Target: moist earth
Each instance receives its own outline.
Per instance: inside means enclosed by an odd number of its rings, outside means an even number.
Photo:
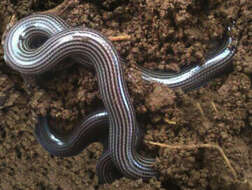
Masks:
[[[15,72],[7,66],[3,59],[3,50],[1,45],[0,53],[0,189],[8,190],[35,189],[45,190],[112,189],[151,189],[188,190],[223,190],[227,189],[238,190],[252,190],[252,104],[251,75],[252,71],[251,40],[252,30],[251,19],[251,1],[247,0],[138,0],[98,0],[94,1],[70,0],[72,4],[61,11],[60,16],[73,26],[83,25],[90,28],[95,29],[107,36],[131,35],[129,40],[113,42],[124,61],[124,72],[131,99],[135,108],[138,121],[145,132],[143,154],[156,158],[155,167],[160,173],[157,177],[147,181],[122,178],[110,184],[100,185],[95,174],[96,163],[102,152],[102,146],[97,143],[91,145],[77,156],[66,158],[52,156],[41,147],[36,140],[33,132],[36,124],[36,116],[48,114],[59,122],[54,128],[67,132],[73,128],[84,116],[102,106],[95,73],[77,64],[73,65],[70,69],[47,73],[40,77],[39,84],[32,87],[28,86],[19,73]],[[232,70],[215,79],[199,89],[186,93],[176,90],[171,90],[165,86],[144,82],[135,68],[137,64],[152,69],[177,72],[190,65],[203,63],[207,54],[217,48],[225,34],[226,27],[235,20],[234,37],[239,43],[237,50],[232,62],[233,66]],[[62,3],[62,0],[55,1],[51,0],[0,0],[0,35],[4,33],[8,24],[13,17],[19,19],[36,12],[45,11],[52,9]],[[161,143],[157,145],[151,145],[151,142]],[[203,144],[208,144],[208,147],[199,147]],[[71,64],[71,59],[64,62]],[[216,144],[220,149],[214,148]]]

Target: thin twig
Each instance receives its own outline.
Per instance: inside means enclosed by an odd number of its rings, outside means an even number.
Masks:
[[[127,35],[121,35],[117,36],[111,36],[107,38],[111,41],[119,41],[130,40],[131,38],[131,36]]]
[[[225,154],[223,150],[220,146],[212,144],[200,144],[184,145],[170,145],[156,142],[150,141],[146,141],[146,143],[153,145],[154,145],[165,148],[174,149],[190,149],[207,148],[214,149],[218,150],[218,151],[221,155],[223,157],[224,161],[227,165],[227,166],[230,170],[234,178],[237,179],[237,174],[234,169],[231,165],[230,161],[229,160]]]
[[[60,16],[67,8],[73,5],[78,3],[80,1],[78,0],[64,0],[63,2],[54,8],[52,9],[40,12],[38,13],[47,14],[52,14]]]
[[[65,10],[69,7],[79,2],[79,0],[64,0],[63,2],[54,8],[52,9],[40,12],[38,13],[47,14],[51,14],[58,15],[58,16],[62,15]],[[112,36],[108,37],[109,40],[114,41],[120,41],[129,40],[132,38],[128,35],[120,35],[118,36]]]
[[[196,102],[196,106],[199,110],[202,116],[205,117],[204,111],[203,110],[199,102]]]
[[[211,100],[211,104],[214,109],[217,114],[218,112],[218,111],[214,102],[212,101]]]
[[[172,125],[176,125],[176,121],[170,120],[166,118],[165,117],[164,121],[169,124]]]
[[[64,0],[63,2],[54,8],[52,9],[40,12],[40,13],[45,14],[52,14],[57,15],[59,16],[63,14],[67,8],[73,5],[78,3],[80,1],[78,0]],[[130,40],[131,38],[131,36],[127,35],[121,35],[117,36],[111,36],[107,38],[111,41],[119,41]]]
[[[9,20],[8,24],[6,25],[5,30],[2,35],[1,40],[1,45],[4,46],[4,42],[7,34],[11,27],[16,23],[17,19],[16,15],[14,13],[14,16],[13,14]]]

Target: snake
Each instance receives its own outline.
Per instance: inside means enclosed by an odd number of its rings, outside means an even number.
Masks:
[[[141,135],[134,108],[131,102],[123,73],[123,64],[118,52],[110,41],[104,35],[97,31],[86,27],[71,27],[64,20],[57,16],[48,14],[33,14],[18,21],[7,33],[4,42],[4,59],[8,66],[25,76],[36,76],[53,69],[62,67],[62,60],[68,57],[71,57],[81,64],[94,69],[98,80],[98,88],[105,108],[95,112],[85,118],[78,127],[75,127],[73,131],[66,135],[60,135],[52,131],[47,117],[39,117],[35,130],[36,137],[41,145],[50,153],[57,156],[72,156],[78,154],[87,146],[91,143],[97,141],[102,142],[104,146],[104,152],[97,164],[97,175],[102,183],[110,182],[118,176],[123,176],[134,179],[142,178],[144,181],[159,174],[154,168],[155,159],[141,155],[138,150]],[[164,84],[171,88],[179,88],[185,91],[191,90],[201,86],[225,70],[231,64],[229,64],[236,51],[236,47],[231,45],[233,41],[232,37],[228,34],[221,47],[215,54],[210,56],[203,64],[197,65],[178,73],[169,73],[150,70],[137,65],[137,69],[141,74],[142,79],[149,82],[154,82]],[[228,27],[228,33],[232,30]]]

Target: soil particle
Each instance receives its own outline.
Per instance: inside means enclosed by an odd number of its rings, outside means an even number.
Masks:
[[[156,111],[161,110],[162,107],[167,107],[170,105],[174,104],[175,95],[174,91],[173,91],[168,88],[164,86],[158,85],[160,84],[155,84],[154,90],[146,98],[146,103],[145,103],[147,107],[151,112],[155,112]]]
[[[123,59],[124,72],[131,99],[136,110],[137,117],[146,132],[144,138],[145,142],[152,141],[171,145],[182,144],[218,144],[223,150],[237,174],[237,180],[232,176],[222,157],[217,151],[210,149],[172,149],[156,147],[149,145],[143,148],[144,152],[156,159],[155,167],[160,173],[158,177],[147,181],[122,178],[111,184],[99,185],[95,170],[97,161],[102,152],[102,145],[95,143],[91,145],[79,155],[71,158],[60,158],[49,155],[37,142],[33,133],[37,115],[49,115],[58,120],[61,125],[55,127],[59,130],[69,130],[74,127],[78,120],[82,119],[85,115],[102,106],[102,102],[99,96],[97,80],[94,72],[76,64],[65,70],[47,73],[40,77],[33,88],[27,87],[21,76],[7,67],[3,59],[3,51],[0,47],[0,189],[100,189],[154,189],[199,190],[203,189],[214,190],[221,189],[248,190],[252,189],[252,158],[251,143],[252,130],[251,49],[251,25],[249,21],[251,2],[246,0],[230,0],[226,1],[216,0],[163,0],[117,1],[113,0],[99,1],[79,1],[60,16],[73,26],[80,25],[98,30],[107,36],[115,36],[123,34],[131,35],[131,40],[113,43]],[[226,27],[232,19],[236,20],[234,33],[239,42],[237,52],[233,59],[233,71],[218,78],[201,88],[189,93],[171,90],[166,87],[142,81],[140,73],[134,68],[138,65],[153,69],[178,72],[188,65],[199,64],[203,63],[208,52],[214,50],[220,43],[226,32]],[[0,15],[1,19],[0,34],[2,35],[11,18],[14,14],[18,19],[36,12],[50,9],[64,1],[38,0],[31,1],[23,0],[1,0],[0,5]],[[72,64],[72,60],[64,60],[65,64]]]

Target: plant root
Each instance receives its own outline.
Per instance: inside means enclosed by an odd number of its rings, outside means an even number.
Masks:
[[[238,177],[236,172],[232,166],[229,160],[225,154],[223,150],[220,146],[212,144],[200,144],[182,145],[170,145],[156,142],[150,141],[145,141],[146,143],[157,146],[164,148],[173,149],[196,149],[201,148],[214,149],[218,151],[223,158],[223,159],[227,166],[229,168],[231,173],[235,180],[237,180]]]

